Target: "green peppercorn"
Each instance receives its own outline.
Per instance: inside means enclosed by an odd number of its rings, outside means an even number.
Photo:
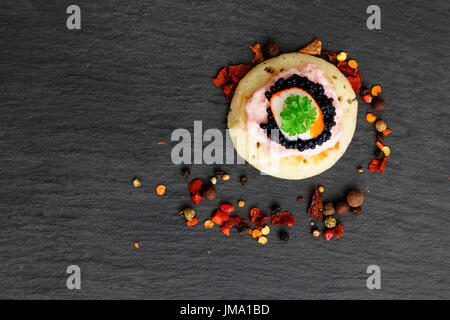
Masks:
[[[333,203],[327,203],[324,207],[324,215],[327,216],[333,215],[335,213],[335,209],[333,205]]]
[[[326,216],[324,223],[327,228],[334,228],[336,225],[336,219],[332,216],[328,216],[327,218]]]

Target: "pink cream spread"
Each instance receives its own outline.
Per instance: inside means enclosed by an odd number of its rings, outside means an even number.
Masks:
[[[266,149],[270,156],[279,158],[296,155],[307,156],[318,154],[327,149],[334,147],[341,137],[342,133],[342,119],[343,111],[333,87],[324,74],[323,70],[314,64],[309,64],[297,69],[293,68],[284,71],[275,76],[264,86],[257,90],[247,102],[245,108],[247,115],[247,129],[249,134],[258,140]],[[269,102],[265,96],[265,91],[270,91],[270,87],[280,78],[287,78],[295,74],[306,77],[311,81],[322,85],[325,93],[328,97],[333,99],[333,104],[336,114],[334,118],[336,124],[331,130],[331,138],[320,146],[317,145],[315,149],[309,149],[302,151],[295,149],[289,149],[270,139],[259,125],[268,122],[268,116],[266,110],[269,106]]]

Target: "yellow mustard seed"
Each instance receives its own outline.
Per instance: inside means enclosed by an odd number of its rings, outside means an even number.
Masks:
[[[265,236],[269,234],[270,233],[270,229],[269,226],[265,225],[267,226],[264,226],[261,230],[262,235]]]

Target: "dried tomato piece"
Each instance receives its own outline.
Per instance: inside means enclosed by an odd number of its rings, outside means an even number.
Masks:
[[[262,228],[263,224],[271,219],[267,216],[263,215],[259,209],[257,208],[252,208],[250,212],[250,215],[251,221],[255,226],[257,229]]]
[[[234,206],[230,205],[232,204],[225,203],[225,204],[220,205],[220,210],[221,210],[226,213],[229,214],[231,214],[234,210]]]
[[[225,235],[230,236],[230,231],[231,227],[239,225],[242,222],[247,222],[240,217],[241,216],[237,216],[235,217],[230,217],[228,220],[220,229]]]
[[[240,65],[232,65],[228,66],[229,75],[231,76],[232,81],[236,84],[250,71],[251,67],[250,65],[238,64]]]
[[[219,71],[217,76],[213,79],[213,83],[218,87],[222,88],[226,85],[230,83],[232,81],[228,73],[227,67],[224,67]]]
[[[203,198],[199,192],[194,194],[191,197],[192,201],[196,204],[198,205],[203,199]]]
[[[316,39],[315,39],[305,47],[298,51],[301,53],[312,55],[320,55],[321,51],[322,43],[320,40]]]
[[[388,158],[386,157],[384,158],[379,160],[377,159],[372,160],[370,164],[369,165],[369,169],[370,171],[379,172],[381,173],[384,172]]]
[[[335,228],[332,229],[333,234],[338,238],[340,238],[344,231],[343,225],[342,224],[338,224]]]
[[[288,226],[292,226],[295,222],[295,217],[291,216],[290,215],[288,211],[285,211],[278,214],[273,214],[272,217],[272,225],[283,225],[287,224]]]
[[[355,93],[358,93],[361,87],[361,81],[359,77],[348,76],[345,78],[347,78],[351,85]]]
[[[255,65],[263,61],[264,59],[261,47],[259,43],[254,44],[256,45],[250,46],[251,51],[254,53],[254,57],[252,60],[252,64]]]
[[[313,196],[312,199],[310,207],[308,209],[308,215],[314,218],[319,220],[322,219],[323,214],[324,210],[323,204],[323,200],[320,193],[318,188],[316,188]]]
[[[203,181],[199,179],[194,179],[196,180],[192,180],[188,185],[188,187],[191,193],[194,194],[199,193],[203,184]]]
[[[322,54],[327,56],[330,62],[332,62],[336,60],[337,58],[337,54],[335,52],[327,51],[322,51]]]

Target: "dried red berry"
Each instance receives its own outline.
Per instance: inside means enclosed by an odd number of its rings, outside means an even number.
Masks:
[[[332,231],[334,235],[338,238],[340,238],[344,231],[343,225],[342,224],[338,224]]]
[[[369,104],[370,103],[372,102],[372,95],[368,94],[364,94],[366,95],[361,96],[361,98],[364,102]]]
[[[196,193],[192,195],[191,198],[194,203],[198,205],[203,199],[203,197],[199,194],[201,193]]]
[[[272,217],[272,225],[281,225],[286,224],[290,226],[292,226],[295,222],[295,217],[291,216],[290,216],[289,212],[285,211],[278,214],[273,214]]]

